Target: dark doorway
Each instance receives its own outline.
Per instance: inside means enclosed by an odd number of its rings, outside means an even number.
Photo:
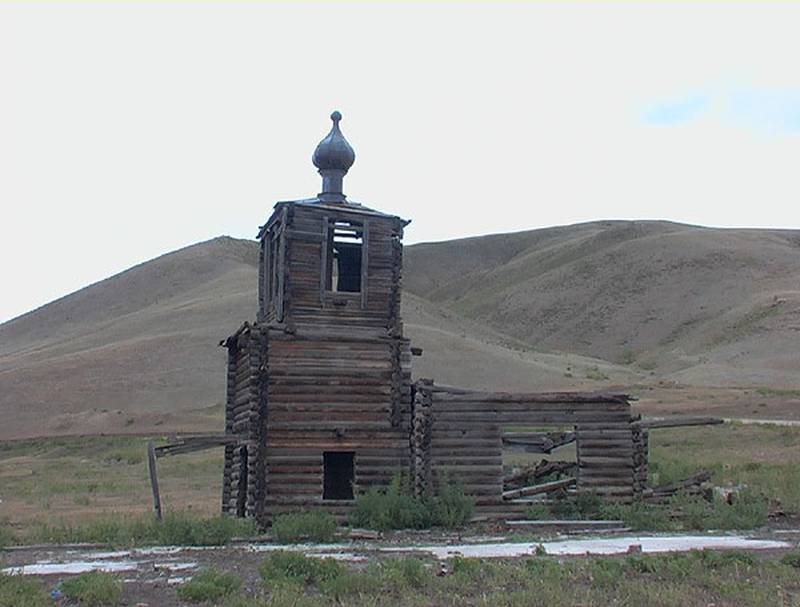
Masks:
[[[354,475],[354,452],[323,452],[324,464],[324,477],[323,500],[352,500],[354,497],[353,491]]]

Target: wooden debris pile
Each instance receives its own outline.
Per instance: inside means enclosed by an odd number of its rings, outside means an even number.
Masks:
[[[641,497],[644,501],[652,503],[660,503],[668,500],[679,492],[683,492],[689,495],[701,495],[705,496],[710,495],[711,489],[710,481],[711,477],[711,473],[707,470],[701,470],[690,477],[681,481],[655,487],[646,488],[642,493]]]
[[[540,496],[545,496],[553,498],[565,496],[568,488],[572,488],[576,483],[577,463],[565,461],[550,461],[543,459],[534,466],[529,466],[512,471],[509,475],[505,476],[503,482],[504,490],[502,496],[504,500],[514,500],[527,497]]]

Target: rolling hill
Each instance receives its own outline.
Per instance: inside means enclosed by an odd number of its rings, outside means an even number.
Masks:
[[[800,385],[800,232],[769,230],[719,230],[667,222],[600,222],[406,247],[403,309],[407,333],[425,354],[415,360],[415,375],[466,387],[517,390],[586,389],[614,386],[652,392],[688,385],[694,395],[740,387],[737,398],[753,387],[790,395],[784,404],[795,411],[794,389]],[[257,248],[255,242],[222,237],[161,256],[0,325],[0,439],[59,434],[210,430],[219,428],[224,392],[224,352],[217,343],[255,313]]]

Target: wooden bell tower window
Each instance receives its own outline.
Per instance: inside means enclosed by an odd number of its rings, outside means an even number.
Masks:
[[[328,218],[324,275],[325,275],[325,290],[338,293],[360,293],[363,287],[362,283],[364,248],[364,233],[363,224],[353,221]]]

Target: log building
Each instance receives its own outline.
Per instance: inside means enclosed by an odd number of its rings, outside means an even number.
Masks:
[[[410,474],[416,494],[431,492],[444,474],[461,482],[480,510],[488,512],[509,506],[503,497],[502,428],[511,424],[567,424],[574,427],[578,445],[578,490],[590,490],[611,498],[631,499],[634,491],[634,465],[630,407],[625,395],[564,393],[538,394],[484,393],[437,386],[430,380],[411,381],[412,347],[404,335],[401,314],[402,238],[407,221],[348,200],[341,185],[356,156],[339,129],[340,113],[332,113],[332,128],[313,153],[313,162],[322,177],[322,191],[314,198],[277,203],[260,232],[258,311],[255,322],[247,322],[223,342],[228,352],[225,432],[238,440],[225,448],[222,511],[265,521],[283,511],[320,507],[343,515],[353,503],[354,493],[369,486],[385,485],[399,472]]]

